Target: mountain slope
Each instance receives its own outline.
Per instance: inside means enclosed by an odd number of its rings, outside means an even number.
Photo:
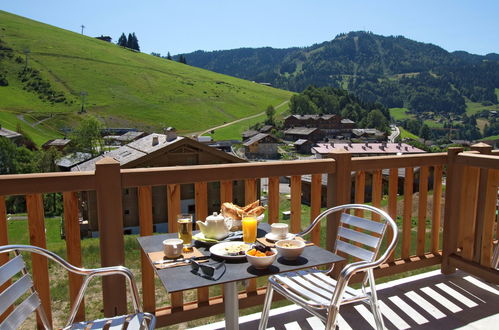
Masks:
[[[251,80],[270,82],[277,87],[295,91],[301,91],[310,85],[340,87],[349,89],[367,102],[383,102],[387,107],[406,107],[417,112],[427,111],[463,113],[466,108],[465,103],[468,99],[474,102],[485,102],[497,104],[495,88],[499,88],[499,63],[497,54],[482,56],[459,52],[450,53],[440,47],[415,41],[399,36],[386,37],[366,32],[351,32],[338,35],[334,40],[304,48],[276,49],[267,48],[259,49],[241,49],[213,52],[184,54],[189,64]],[[247,60],[262,52],[270,59],[267,63],[263,59],[257,64]],[[222,65],[227,62],[232,63],[228,69]]]
[[[152,130],[167,126],[174,126],[182,133],[197,131],[229,121],[262,112],[269,105],[277,105],[289,99],[292,93],[265,86],[122,48],[116,45],[0,11],[0,85],[3,77],[7,82],[8,86],[0,86],[0,119],[7,118],[10,126],[16,121],[26,128],[27,122],[20,121],[19,116],[27,113],[36,122],[45,119],[39,126],[56,131],[68,127],[75,126],[81,116],[77,113],[81,109],[83,96],[85,110],[101,119],[110,127],[133,127]]]

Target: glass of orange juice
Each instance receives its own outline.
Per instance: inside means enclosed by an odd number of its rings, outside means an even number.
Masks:
[[[257,220],[255,216],[253,215],[244,215],[242,218],[243,240],[246,243],[253,243],[256,241],[257,231]]]

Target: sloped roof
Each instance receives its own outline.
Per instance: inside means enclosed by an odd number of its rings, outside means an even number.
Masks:
[[[0,127],[0,136],[3,137],[10,139],[22,136],[23,135],[19,133],[2,127]]]
[[[298,139],[298,140],[294,142],[294,145],[302,145],[306,143],[313,143],[306,139]]]
[[[315,131],[319,130],[318,129],[318,128],[299,127],[298,127],[294,127],[289,129],[284,132],[285,134],[300,135],[309,135]]]
[[[291,115],[286,117],[285,119],[292,117],[293,117],[299,120],[309,120],[307,119],[320,120],[318,119],[328,120],[338,115],[330,114],[323,114],[321,115]]]
[[[215,155],[225,160],[229,163],[246,162],[244,160],[189,138],[183,137],[178,137],[168,142],[165,134],[153,133],[128,144],[82,163],[71,168],[71,171],[93,171],[97,162],[105,157],[109,157],[113,158],[119,162],[121,167],[126,168],[131,168],[139,166],[149,159],[161,154],[169,151],[181,146],[187,145]],[[157,138],[158,143],[153,145],[153,141]]]
[[[244,146],[249,146],[255,143],[268,137],[271,137],[277,144],[278,140],[276,138],[271,135],[264,133],[260,133],[252,137],[243,143]]]
[[[324,143],[320,143],[316,145],[318,146],[312,148],[313,152],[321,154],[326,154],[337,151],[341,150],[350,152],[356,154],[395,154],[399,153],[403,154],[414,153],[424,153],[425,151],[404,143],[358,143],[338,143],[330,144]]]

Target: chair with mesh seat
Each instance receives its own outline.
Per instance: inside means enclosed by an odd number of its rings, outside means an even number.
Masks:
[[[377,299],[373,269],[385,262],[393,251],[398,241],[398,232],[396,222],[384,211],[368,205],[356,204],[348,204],[327,209],[314,219],[310,226],[297,235],[302,236],[309,234],[315,226],[319,224],[320,220],[335,212],[342,212],[339,223],[337,235],[332,252],[353,257],[355,261],[345,266],[340,272],[337,281],[330,276],[335,265],[325,271],[314,268],[295,272],[291,272],[270,276],[268,280],[267,292],[260,322],[259,329],[266,329],[273,293],[275,291],[319,318],[325,325],[326,329],[334,329],[337,323],[340,306],[346,304],[362,301],[370,305],[375,321],[377,329],[383,329],[384,325]],[[342,213],[346,210],[356,210],[367,211],[380,216],[380,221],[371,220],[346,213]],[[361,289],[353,289],[347,285],[354,274],[364,274]],[[383,239],[388,227],[391,229],[392,235],[389,241]],[[385,247],[383,252],[380,256],[381,246]]]
[[[0,294],[0,315],[8,311],[0,323],[0,329],[17,329],[23,326],[24,321],[36,312],[42,322],[45,329],[52,329],[27,269],[23,257],[19,252],[29,252],[43,256],[57,263],[70,272],[84,276],[84,280],[64,328],[66,329],[155,329],[155,319],[154,315],[142,311],[137,287],[132,273],[128,268],[121,266],[106,267],[94,269],[87,269],[75,267],[56,254],[36,246],[24,245],[5,245],[0,247],[0,254],[13,253],[14,257],[9,260],[4,264],[0,266],[0,285],[9,284]],[[95,277],[109,276],[110,275],[121,275],[126,278],[129,285],[134,312],[130,314],[96,320],[73,323],[87,287],[91,279]]]

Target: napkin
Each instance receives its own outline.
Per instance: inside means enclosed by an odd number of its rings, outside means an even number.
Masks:
[[[180,266],[184,266],[190,263],[187,261],[183,261],[179,262],[168,263],[158,264],[153,264],[156,269],[162,269]],[[164,260],[171,260],[165,256],[163,251],[158,251],[154,252],[147,253],[152,262]],[[204,256],[197,248],[193,247],[191,251],[187,252],[183,252],[179,258],[185,258],[200,257]],[[203,262],[207,262],[209,259],[203,260],[196,260],[200,263]]]

